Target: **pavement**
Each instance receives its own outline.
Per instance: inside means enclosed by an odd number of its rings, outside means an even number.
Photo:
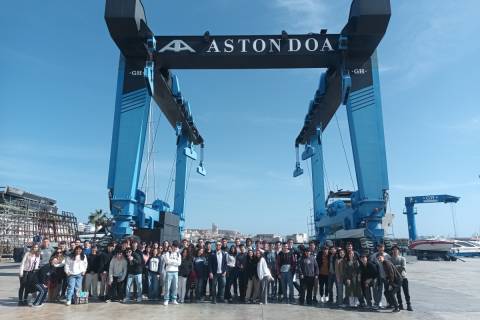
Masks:
[[[160,304],[147,302],[126,304],[116,303],[91,302],[85,305],[72,305],[68,307],[63,304],[46,304],[41,308],[17,307],[18,273],[19,263],[0,263],[0,319],[33,319],[37,320],[46,319],[52,320],[63,319],[77,320],[110,319],[120,320],[124,319],[133,320],[158,318],[198,320],[203,319],[214,320],[250,320],[263,319],[274,320],[285,319],[292,320],[325,318],[330,320],[367,319],[446,319],[450,320],[463,319],[480,319],[480,259],[476,259],[465,259],[465,262],[423,261],[409,260],[407,268],[412,300],[413,312],[403,311],[394,315],[390,311],[370,312],[361,312],[354,310],[332,309],[324,307],[311,307],[295,305],[274,304],[262,305],[219,304],[213,305],[209,303],[170,305],[166,307]]]

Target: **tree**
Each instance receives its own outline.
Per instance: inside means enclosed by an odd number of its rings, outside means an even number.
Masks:
[[[105,212],[101,209],[97,209],[93,212],[91,212],[88,219],[90,224],[94,225],[95,229],[94,230],[94,240],[96,239],[96,235],[98,231],[102,228],[106,229],[107,231],[107,227],[111,224],[111,220],[108,215],[110,215],[106,212]]]

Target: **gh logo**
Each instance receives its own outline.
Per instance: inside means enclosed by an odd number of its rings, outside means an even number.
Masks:
[[[173,40],[161,49],[158,51],[161,53],[166,51],[170,51],[179,52],[184,51],[195,52],[195,50],[193,49],[187,44],[182,40]]]

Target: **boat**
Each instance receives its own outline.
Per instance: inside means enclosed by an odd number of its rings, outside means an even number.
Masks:
[[[446,261],[452,260],[456,260],[455,256],[452,255],[452,249],[454,246],[454,240],[432,239],[424,239],[422,240],[417,240],[410,243],[409,248],[414,254],[418,260],[431,260],[442,259]]]
[[[459,257],[479,257],[480,255],[480,244],[477,243],[473,241],[455,240],[453,244],[453,246],[451,250],[452,255]]]

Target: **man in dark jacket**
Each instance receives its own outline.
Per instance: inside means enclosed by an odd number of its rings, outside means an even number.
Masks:
[[[282,287],[282,291],[284,302],[289,303],[287,302],[293,303],[294,297],[293,286],[293,275],[295,274],[296,266],[296,257],[294,253],[289,250],[287,243],[283,243],[282,248],[282,252],[279,253],[277,257],[277,268],[276,272],[280,279]],[[288,289],[288,296],[287,293],[287,287]]]
[[[227,260],[227,253],[222,250],[222,242],[217,242],[215,251],[211,253],[209,260],[209,278],[212,279],[212,288],[211,292],[212,298],[212,303],[216,303],[218,297],[220,302],[224,302],[224,291],[226,282]],[[218,285],[218,293],[217,290],[217,283]]]
[[[402,281],[402,277],[395,266],[388,260],[386,260],[383,254],[379,254],[377,258],[384,268],[385,274],[386,279],[387,289],[385,293],[387,298],[387,303],[393,306],[394,308],[392,312],[400,312],[399,306],[397,300],[395,296],[399,291],[401,287]]]
[[[100,280],[101,282],[100,287],[99,298],[103,300],[106,296],[108,292],[108,275],[110,263],[114,255],[113,250],[114,252],[114,245],[113,243],[109,243],[106,250],[100,254],[99,270]]]
[[[362,291],[363,298],[365,299],[368,307],[372,307],[372,291],[374,282],[378,277],[378,269],[376,264],[369,260],[367,254],[362,254],[360,261],[360,280]],[[364,299],[359,299],[362,300]]]
[[[239,300],[243,302],[245,299],[246,295],[246,291],[248,280],[246,273],[247,259],[247,255],[245,251],[245,245],[240,243],[239,247],[239,251],[236,258],[235,268],[238,275],[239,285]]]
[[[127,275],[126,296],[123,303],[127,303],[130,300],[132,283],[135,282],[136,284],[137,292],[140,293],[137,298],[137,302],[142,302],[142,297],[141,293],[142,291],[142,283],[143,261],[142,256],[135,252],[133,252],[132,248],[128,248],[126,252],[127,268],[128,277]]]

